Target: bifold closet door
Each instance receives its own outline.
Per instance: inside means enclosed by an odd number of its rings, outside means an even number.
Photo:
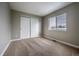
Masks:
[[[40,25],[39,27],[40,23],[39,22],[39,18],[35,17],[32,17],[31,20],[31,37],[39,37]]]
[[[21,22],[19,23],[21,23],[20,36],[21,39],[28,38],[30,38],[30,34],[31,36],[30,31],[30,17],[21,17]]]

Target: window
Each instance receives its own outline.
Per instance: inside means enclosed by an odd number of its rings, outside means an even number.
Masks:
[[[66,13],[56,16],[52,17],[49,18],[49,30],[62,30],[66,31],[67,28],[66,23]]]
[[[57,29],[60,30],[66,30],[66,26],[67,28],[66,23],[66,14],[65,13],[60,15],[59,15],[55,18],[57,18]]]
[[[56,17],[50,17],[49,22],[49,30],[56,29]]]

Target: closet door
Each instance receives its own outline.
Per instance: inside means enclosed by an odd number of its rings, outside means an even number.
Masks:
[[[39,31],[40,29],[39,24],[40,26],[39,22],[39,18],[35,17],[31,17],[31,37],[39,37]]]
[[[30,38],[30,17],[21,17],[21,23],[20,21],[21,25],[20,34],[21,39],[28,38]]]

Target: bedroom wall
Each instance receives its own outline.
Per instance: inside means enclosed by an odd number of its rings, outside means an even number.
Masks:
[[[64,8],[63,8],[52,13],[44,17],[43,18],[43,37],[45,37],[51,39],[55,38],[55,39],[69,43],[75,45],[79,46],[79,3],[73,3],[69,5]],[[67,19],[67,31],[66,32],[64,31],[48,30],[48,18],[51,16],[56,16],[64,13],[67,13],[67,17],[66,15]]]
[[[30,16],[32,18],[38,18],[39,20],[40,26],[40,30],[39,34],[41,37],[41,17],[34,15],[28,14],[23,12],[12,10],[11,11],[11,25],[12,23],[11,28],[11,33],[12,31],[11,38],[14,39],[20,39],[20,18],[21,16],[25,16],[29,17]]]
[[[0,2],[0,54],[1,54],[6,46],[10,40],[11,39],[10,32],[11,34],[10,27],[10,11],[8,3],[6,3]]]

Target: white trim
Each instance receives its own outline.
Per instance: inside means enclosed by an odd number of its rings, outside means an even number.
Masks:
[[[10,40],[11,42],[14,41],[23,40],[21,39],[14,39]]]
[[[6,51],[7,50],[9,46],[12,41],[23,40],[21,39],[12,39],[14,40],[10,40],[5,47],[3,51],[0,55],[1,56],[3,56]]]
[[[20,39],[22,38],[16,39],[9,40],[12,42],[13,41],[23,40],[28,39],[36,38],[40,38],[38,37],[34,37],[30,38],[26,38]]]
[[[3,51],[0,55],[1,56],[3,56],[6,51],[8,48],[11,42],[10,40],[5,47]]]
[[[79,49],[79,46],[66,42],[59,40],[55,40],[57,41],[64,44],[74,47]]]
[[[77,48],[79,49],[79,46],[73,44],[60,40],[54,39],[56,38],[50,37],[51,38],[47,37],[50,35],[47,35],[43,37],[51,40],[54,40],[61,43],[72,47]]]
[[[75,48],[78,48],[79,50],[79,46],[66,42],[59,40],[55,40],[57,41],[64,44],[71,46]]]

